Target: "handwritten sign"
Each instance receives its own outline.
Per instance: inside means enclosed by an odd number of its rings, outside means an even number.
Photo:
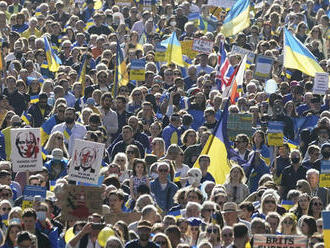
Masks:
[[[143,60],[133,60],[131,61],[130,74],[130,80],[144,81],[145,79],[145,61]]]
[[[321,160],[321,169],[320,176],[319,187],[330,187],[330,161],[328,160]]]
[[[252,136],[254,132],[254,130],[252,128],[252,115],[250,114],[230,114],[228,120],[227,128],[228,138],[229,136],[230,140],[234,140],[236,136],[237,135],[243,133],[249,135],[247,136]]]
[[[284,140],[283,130],[284,126],[283,122],[279,121],[269,121],[268,123],[267,138],[269,147],[270,146],[279,146],[283,145],[283,138]]]
[[[158,62],[166,62],[166,47],[164,47],[159,44],[157,44],[155,50],[155,61]]]
[[[187,56],[192,59],[194,59],[197,55],[199,53],[193,50],[192,49],[193,44],[193,40],[183,40],[185,41],[181,41],[182,54]]]
[[[35,196],[40,196],[40,201],[44,201],[46,198],[46,189],[42,187],[38,186],[26,185],[24,188],[23,194],[22,209],[28,208],[32,208],[33,207],[33,203]]]
[[[272,66],[274,61],[273,58],[267,56],[259,55],[258,55],[256,59],[255,76],[258,79],[267,79],[271,78]]]
[[[231,53],[236,54],[243,55],[241,56],[247,55],[247,66],[248,66],[254,63],[255,57],[256,55],[251,51],[247,49],[240,47],[236,45],[233,45],[231,52]]]
[[[254,237],[253,247],[256,248],[272,247],[281,248],[281,247],[286,248],[305,248],[307,247],[308,239],[306,236],[288,235],[281,235],[261,234],[255,234]]]
[[[236,1],[237,0],[209,0],[208,3],[209,6],[214,6],[223,8],[227,9],[228,7],[229,9],[232,8],[232,7]]]
[[[329,89],[329,74],[325,72],[318,72],[315,74],[313,90],[313,94],[316,94],[325,95],[327,90]]]
[[[192,49],[197,52],[209,54],[212,53],[213,46],[213,42],[209,40],[201,39],[194,39],[193,42]]]

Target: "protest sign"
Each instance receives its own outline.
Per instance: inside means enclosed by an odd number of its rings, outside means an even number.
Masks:
[[[145,60],[133,60],[131,61],[130,72],[130,80],[144,81],[145,79]]]
[[[202,39],[195,38],[193,41],[192,49],[197,52],[201,53],[205,53],[208,54],[212,53],[213,45],[213,41]]]
[[[255,54],[251,51],[247,49],[240,47],[236,45],[233,45],[231,52],[233,54],[246,55],[247,55],[247,66],[253,64],[255,59]]]
[[[252,116],[253,115],[244,113],[245,114],[230,114],[228,119],[227,126],[227,133],[230,140],[234,140],[236,136],[237,135],[243,133],[249,135],[247,136],[252,136],[254,132],[252,128]]]
[[[319,187],[330,187],[330,161],[328,160],[321,160],[321,170],[320,174]]]
[[[269,147],[270,146],[279,146],[283,145],[283,141],[284,137],[283,132],[284,125],[282,121],[269,121],[268,123],[267,138]]]
[[[36,171],[41,171],[43,166],[42,153],[40,133],[40,128],[19,128],[17,129],[11,129],[11,159],[13,166],[13,172]]]
[[[189,21],[193,22],[195,27],[197,27],[199,22],[200,15],[199,12],[192,12],[194,13],[190,13],[188,16],[188,21]]]
[[[69,177],[68,179],[79,182],[94,184],[98,184],[98,178],[104,152],[104,144],[89,141],[81,140],[77,139],[74,144],[73,153],[71,162],[68,173]]]
[[[325,72],[318,72],[315,74],[313,90],[313,94],[316,94],[325,95],[327,90],[329,89],[329,74]]]
[[[255,65],[256,63],[255,72],[255,77],[258,79],[267,79],[271,78],[272,67],[274,60],[273,58],[267,56],[261,55],[257,55]]]
[[[230,8],[228,9],[232,8],[232,7],[236,1],[237,0],[208,0],[208,4],[206,5],[211,6],[213,6],[220,7],[225,9]]]
[[[104,190],[102,187],[80,186],[68,184],[65,185],[63,190],[64,194],[62,200],[62,215],[64,220],[73,220],[82,219],[86,220],[90,214],[97,213],[102,214],[102,206],[103,202],[102,195]]]
[[[119,7],[129,6],[130,8],[132,1],[130,0],[115,0],[116,5],[121,6]]]
[[[166,49],[167,51],[166,47],[164,47],[159,44],[157,44],[155,48],[155,61],[158,62],[166,62]]]
[[[121,220],[128,224],[132,223],[139,220],[141,218],[141,214],[136,212],[128,213],[124,213],[125,212],[118,214],[119,213],[113,214],[109,214],[105,215],[105,220],[107,224],[109,224],[114,225],[117,221]]]
[[[283,235],[263,234],[256,234],[252,237],[254,237],[253,246],[255,248],[262,248],[271,247],[282,248],[280,247],[287,248],[306,248],[308,243],[308,237],[306,236],[290,235]]]
[[[330,247],[330,211],[322,211],[323,227],[323,234],[324,242],[325,246],[323,247]]]
[[[46,189],[42,187],[38,186],[26,185],[24,188],[23,192],[23,196],[22,209],[28,208],[32,208],[33,206],[33,202],[35,199],[35,197],[38,198],[38,201],[44,201],[46,198]]]
[[[193,50],[192,49],[193,44],[193,40],[184,40],[186,41],[181,41],[182,54],[187,56],[192,59],[196,57],[198,53],[199,52],[197,52]]]

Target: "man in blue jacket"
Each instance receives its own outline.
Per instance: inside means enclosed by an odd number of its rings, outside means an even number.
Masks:
[[[180,138],[180,134],[178,128],[180,127],[181,123],[181,116],[178,114],[172,114],[170,118],[170,124],[164,128],[163,132],[162,133],[162,138],[164,139],[165,143],[166,149],[172,144],[178,144],[179,146],[181,145]]]
[[[164,162],[160,162],[157,167],[158,177],[150,183],[150,187],[151,191],[154,195],[154,197],[157,203],[162,210],[166,212],[174,205],[173,198],[178,189],[178,187],[172,182],[168,179],[168,175],[170,171],[170,168],[168,164]]]

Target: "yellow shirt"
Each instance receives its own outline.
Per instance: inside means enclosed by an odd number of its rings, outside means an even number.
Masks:
[[[42,34],[41,31],[40,31],[37,29],[35,29],[33,34],[32,33],[30,29],[30,28],[28,29],[21,34],[22,35],[20,36],[28,39],[31,35],[34,35],[38,38],[40,38]]]

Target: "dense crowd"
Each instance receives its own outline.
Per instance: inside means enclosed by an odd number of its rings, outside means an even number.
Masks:
[[[221,28],[230,8],[210,6],[206,0],[102,0],[20,0],[0,1],[1,70],[0,91],[0,230],[1,248],[62,248],[172,247],[227,248],[253,247],[255,234],[296,235],[306,237],[310,248],[324,248],[322,210],[330,210],[328,187],[320,187],[321,167],[330,163],[330,92],[326,90],[325,95],[313,94],[314,78],[298,70],[283,67],[283,33],[285,28],[309,49],[325,73],[330,71],[330,55],[329,0],[250,0],[250,26],[231,37],[224,37]],[[105,144],[98,186],[102,188],[102,213],[94,213],[85,219],[69,219],[62,212],[65,186],[76,182],[68,179],[68,169],[73,158],[74,143],[79,139]],[[220,161],[217,170],[224,170],[223,163],[231,165],[226,178],[222,181],[209,171],[212,155],[202,152],[205,144],[212,141],[214,133],[228,111],[229,115],[252,114],[252,135],[241,132],[229,138],[231,147],[226,146],[226,153],[236,155],[236,160]],[[40,127],[43,156],[43,170],[38,172],[13,171],[11,152],[11,129]],[[211,53],[198,52],[181,48],[185,67],[159,60],[158,45],[174,34],[181,43],[198,39],[210,41],[213,46]],[[244,53],[232,52],[233,46],[243,48],[256,56],[263,55],[273,60],[270,75],[262,78],[257,76],[255,60],[246,64],[242,88],[235,100],[222,93],[234,81],[230,79],[240,66]],[[273,121],[280,121],[283,125],[284,144],[270,146],[267,138],[268,124]],[[48,189],[45,199],[35,196],[30,207],[24,206],[24,189],[28,186],[40,186]],[[133,60],[143,61],[145,80],[124,79],[125,75],[131,76]],[[57,56],[62,63],[53,71],[49,58]],[[224,48],[227,52],[227,70],[223,71]],[[277,86],[271,94],[265,85],[271,83]],[[115,222],[111,220],[115,215],[120,219]]]

